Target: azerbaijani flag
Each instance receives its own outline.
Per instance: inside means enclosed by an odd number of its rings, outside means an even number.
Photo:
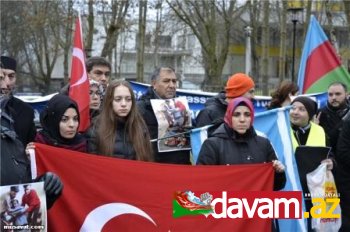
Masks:
[[[346,69],[342,65],[332,45],[328,39],[322,28],[314,16],[312,15],[308,29],[304,46],[301,59],[298,77],[298,85],[303,94],[308,93],[326,92],[329,85],[334,82],[338,81],[344,83],[350,88],[350,75]]]

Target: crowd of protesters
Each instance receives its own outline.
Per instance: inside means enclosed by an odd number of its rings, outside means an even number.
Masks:
[[[50,99],[47,105],[40,115],[41,130],[36,131],[33,120],[34,116],[33,109],[27,104],[13,96],[16,80],[16,59],[1,55],[1,131],[3,143],[3,128],[12,127],[21,145],[18,152],[18,160],[22,164],[12,169],[9,164],[1,163],[1,185],[17,184],[31,181],[29,170],[29,150],[35,148],[33,141],[62,148],[118,158],[153,162],[191,165],[190,150],[177,150],[160,152],[157,145],[159,124],[151,103],[151,99],[172,99],[176,97],[177,78],[174,70],[170,67],[162,67],[155,69],[151,77],[151,85],[138,102],[128,81],[110,80],[111,66],[107,60],[101,57],[92,57],[87,60],[86,67],[90,85],[90,110],[91,126],[83,135],[78,132],[80,117],[77,103],[68,97],[69,85],[65,86],[59,93]],[[255,85],[252,78],[242,73],[236,73],[229,78],[223,91],[206,102],[205,108],[200,111],[194,123],[197,127],[213,125],[208,132],[208,138],[203,145],[197,163],[199,165],[223,165],[272,162],[275,172],[275,190],[283,189],[286,181],[285,166],[279,161],[269,140],[256,134],[253,126],[254,109],[251,101],[254,97]],[[328,169],[334,171],[341,198],[343,231],[350,231],[350,109],[347,86],[339,82],[329,85],[327,106],[319,110],[315,101],[309,97],[298,95],[298,86],[291,82],[284,80],[273,94],[268,109],[290,106],[290,124],[293,150],[300,146],[330,146],[332,150],[332,157],[322,161],[327,163]],[[60,195],[64,185],[56,174],[49,172],[37,179],[44,180],[46,193],[49,197],[49,207]],[[5,158],[8,152],[1,146],[1,160],[12,162]]]

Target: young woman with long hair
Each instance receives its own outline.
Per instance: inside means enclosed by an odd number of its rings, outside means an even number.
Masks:
[[[137,109],[135,96],[131,87],[127,81],[114,80],[108,85],[100,114],[93,123],[92,127],[88,130],[88,152],[93,153],[126,159],[146,161],[153,161],[150,138],[146,125]]]

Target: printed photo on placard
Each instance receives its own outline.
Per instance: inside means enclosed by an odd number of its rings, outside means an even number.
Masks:
[[[47,214],[46,199],[43,182],[38,182],[36,183],[27,183],[18,185],[14,185],[0,186],[1,214],[1,231],[38,231],[43,232],[47,231]]]
[[[158,122],[158,148],[159,152],[162,152],[178,150],[187,150],[191,149],[190,144],[190,139],[188,131],[192,127],[191,120],[191,115],[186,97],[177,97],[179,98],[167,99],[152,99],[151,103]]]

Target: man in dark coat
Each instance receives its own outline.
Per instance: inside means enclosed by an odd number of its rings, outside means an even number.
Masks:
[[[1,131],[0,142],[1,146],[0,159],[1,168],[0,181],[0,186],[7,185],[13,185],[32,182],[29,159],[27,157],[22,142],[18,138],[14,129],[14,125],[15,121],[10,117],[6,110],[6,105],[9,100],[7,96],[0,95],[0,113]],[[44,189],[46,194],[47,204],[49,209],[61,194],[63,188],[63,184],[58,176],[51,172],[46,172],[34,181],[44,181]]]
[[[35,134],[35,129],[33,121],[34,114],[32,108],[28,105],[20,100],[13,97],[11,93],[15,83],[15,79],[16,61],[12,58],[1,56],[0,81],[0,85],[1,89],[0,94],[0,121],[1,125],[0,145],[1,143],[0,162],[1,169],[0,178],[0,186],[7,185],[14,185],[24,183],[32,182],[30,167],[30,163],[25,153],[23,141],[33,141]],[[49,172],[48,171],[34,181],[44,181],[44,188],[47,198],[47,208],[50,208],[62,193],[63,185],[59,177],[53,173]],[[26,119],[28,111],[32,113],[31,121]],[[19,134],[23,136],[18,136]]]
[[[241,73],[237,73],[230,77],[226,84],[225,91],[220,92],[218,95],[208,100],[205,105],[205,108],[201,110],[196,118],[196,126],[201,127],[212,124],[214,125],[208,129],[208,136],[210,136],[220,125],[223,121],[224,117],[227,107],[229,101],[234,98],[241,96],[251,99],[255,98],[254,97],[254,88],[255,84],[251,77],[245,74]]]
[[[326,133],[327,139],[330,143],[333,152],[336,153],[336,147],[339,134],[342,128],[343,122],[346,118],[350,118],[350,105],[347,99],[347,86],[340,82],[335,82],[330,85],[328,89],[328,96],[327,105],[321,109],[318,115],[319,125],[323,127]]]
[[[34,122],[34,111],[30,105],[17,98],[13,96],[13,92],[16,84],[16,60],[10,57],[5,56],[1,56],[1,61],[2,67],[1,67],[4,77],[1,82],[1,94],[5,95],[9,97],[6,107],[9,114],[14,120],[14,128],[19,138],[25,147],[30,141],[31,143],[34,139],[36,134],[36,130]]]
[[[158,122],[154,113],[151,103],[150,99],[169,99],[174,98],[176,94],[176,90],[177,78],[173,69],[168,67],[162,67],[156,69],[152,75],[151,79],[152,85],[145,94],[141,96],[138,102],[138,108],[144,119],[148,127],[149,132],[152,139],[158,139]],[[155,161],[161,163],[186,164],[190,164],[190,150],[183,150],[167,152],[159,152],[158,149],[157,142],[153,142],[152,145],[154,153]]]
[[[340,202],[342,213],[342,226],[340,231],[350,231],[350,117],[344,122],[342,131],[340,133],[337,144],[337,151],[335,157],[337,164],[337,175],[336,182],[338,190],[340,194]]]
[[[226,95],[225,91],[221,91],[215,96],[207,100],[205,104],[205,108],[200,111],[196,118],[196,127],[202,127],[207,125],[212,124],[214,125],[208,129],[208,133],[212,135],[213,131],[218,127],[215,125],[219,125],[223,122],[223,118],[225,114],[227,107]]]

